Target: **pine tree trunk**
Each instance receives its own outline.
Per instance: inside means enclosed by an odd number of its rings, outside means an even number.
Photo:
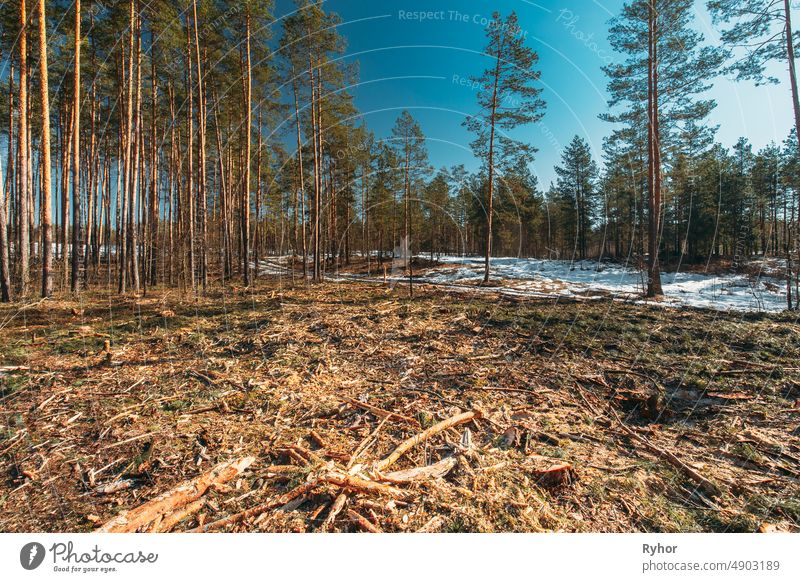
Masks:
[[[198,178],[199,182],[198,195],[198,212],[200,216],[200,277],[203,290],[207,288],[208,276],[208,265],[207,252],[208,242],[206,180],[206,111],[203,72],[200,51],[196,0],[193,0],[193,11],[195,46],[198,80],[198,133],[199,143]]]
[[[80,0],[75,0],[75,7],[74,54],[75,58],[74,69],[73,104],[74,126],[73,130],[72,191],[73,195],[72,206],[73,211],[72,226],[71,282],[70,289],[72,293],[80,292],[79,283],[80,255],[81,207],[80,184],[80,51],[81,35]]]
[[[498,106],[498,89],[500,77],[502,50],[503,48],[502,41],[499,41],[497,50],[492,102],[492,108],[489,121],[490,125],[490,130],[488,160],[488,185],[487,208],[487,227],[485,253],[485,269],[483,283],[488,284],[490,276],[490,259],[492,251],[493,227],[493,205],[494,183],[494,147],[496,127],[496,114]]]
[[[254,246],[254,270],[253,277],[256,281],[259,276],[259,264],[261,247],[260,232],[261,202],[262,195],[261,172],[263,139],[262,134],[262,110],[260,106],[257,122],[258,137],[256,159],[256,184],[255,207]]]
[[[663,295],[660,273],[660,267],[658,258],[659,250],[661,195],[661,168],[659,102],[658,17],[655,5],[650,5],[649,12],[648,35],[649,42],[648,69],[648,103],[649,121],[648,125],[649,163],[648,173],[649,177],[649,217],[648,240],[648,281],[647,296],[652,298]]]
[[[141,109],[142,101],[141,78],[142,61],[141,38],[141,23],[140,4],[137,0],[136,29],[136,92],[134,112],[135,116],[135,125],[133,159],[132,181],[130,192],[128,222],[130,269],[132,279],[133,291],[137,295],[140,291],[139,251],[138,236],[139,222],[138,218],[140,178],[141,172],[142,147],[143,143],[142,136],[142,113]]]
[[[187,214],[185,218],[187,222],[188,232],[188,244],[189,274],[192,290],[197,293],[196,280],[195,233],[194,198],[194,177],[193,158],[194,152],[193,101],[192,46],[191,41],[189,20],[187,15],[186,20],[187,42],[187,89],[188,95],[187,120],[187,156],[188,160],[187,173]]]
[[[297,148],[298,164],[297,166],[300,195],[301,216],[300,224],[302,239],[302,269],[304,281],[308,279],[307,264],[307,246],[305,216],[305,199],[306,197],[305,190],[303,160],[302,150],[301,129],[299,109],[298,89],[296,81],[293,81],[293,88],[297,142]]]
[[[7,214],[3,169],[2,168],[2,161],[0,158],[0,301],[4,302],[10,302],[12,298],[10,274]]]
[[[46,28],[46,11],[45,0],[38,0],[39,19],[40,88],[41,92],[42,122],[42,136],[41,153],[42,175],[41,218],[42,242],[42,297],[49,297],[52,293],[52,265],[53,261],[52,246],[52,205],[51,182],[50,113],[48,75],[47,41]],[[0,229],[5,227],[0,223]],[[0,207],[2,207],[2,200],[0,200]]]
[[[19,42],[20,82],[19,93],[18,144],[19,152],[17,170],[19,178],[19,189],[17,195],[18,242],[17,247],[18,269],[20,277],[19,284],[19,292],[22,297],[27,296],[30,280],[30,259],[28,210],[29,196],[31,185],[28,181],[29,175],[28,168],[30,162],[28,156],[28,100],[27,37],[28,33],[26,0],[20,0],[20,31]]]
[[[241,210],[241,229],[243,272],[243,283],[246,287],[250,285],[250,183],[251,174],[250,172],[252,115],[252,71],[250,49],[250,13],[248,4],[245,17],[245,63],[246,67],[245,76],[245,96],[244,105],[245,109],[244,132],[244,177],[242,187]]]

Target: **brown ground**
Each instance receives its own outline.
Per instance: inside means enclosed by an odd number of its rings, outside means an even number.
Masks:
[[[227,487],[212,488],[174,531],[181,531],[256,507],[312,480],[316,484],[290,503],[245,518],[226,529],[269,531],[359,530],[412,531],[754,531],[761,527],[795,531],[800,527],[800,326],[793,315],[741,315],[644,307],[603,300],[591,302],[515,300],[488,292],[461,294],[420,286],[410,302],[404,289],[349,283],[290,288],[285,282],[264,281],[256,288],[182,301],[176,292],[155,292],[140,300],[88,292],[80,301],[52,300],[21,310],[19,305],[0,307],[0,531],[87,531],[222,462],[252,455],[257,460]],[[401,492],[385,494],[340,487],[323,479],[333,471],[384,483],[387,472],[428,465],[451,456],[457,461],[446,476],[393,485]],[[404,440],[445,419],[471,409],[483,416],[416,445],[388,471],[377,472],[374,466]],[[344,507],[329,521],[334,501],[343,492]],[[386,418],[356,402],[402,415]]]

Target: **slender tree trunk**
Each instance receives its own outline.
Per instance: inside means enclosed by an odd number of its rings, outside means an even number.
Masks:
[[[158,93],[155,56],[151,54],[151,123],[150,166],[149,223],[148,252],[149,261],[145,270],[145,277],[149,278],[150,286],[156,286],[158,278],[158,240],[160,209],[159,184],[159,164],[157,128],[156,122],[158,99]]]
[[[660,274],[659,253],[661,195],[661,162],[660,139],[659,94],[658,16],[655,5],[650,5],[649,12],[648,34],[649,44],[648,67],[648,105],[649,121],[648,125],[649,165],[648,169],[649,201],[648,255],[648,278],[647,297],[657,297],[663,294]]]
[[[142,66],[141,33],[141,5],[137,0],[136,31],[136,94],[134,111],[135,115],[135,124],[132,180],[130,191],[129,218],[129,250],[132,282],[134,293],[138,294],[140,290],[140,272],[139,268],[138,219],[140,179],[143,144],[142,123],[142,113],[141,109],[142,101],[141,72]]]
[[[784,0],[784,5],[786,24],[786,39],[793,107],[796,136],[798,143],[798,148],[800,148],[800,95],[798,91],[798,86],[793,38],[792,22],[791,17],[791,4],[790,0]],[[787,242],[786,246],[787,264],[787,299],[789,306],[789,310],[793,309],[792,302],[792,290],[791,292],[793,272],[791,260],[791,245]]]
[[[81,213],[80,178],[80,73],[81,29],[80,0],[75,0],[75,9],[74,49],[75,53],[73,99],[74,122],[73,135],[73,160],[72,165],[73,189],[72,251],[71,262],[71,281],[70,288],[73,293],[79,293],[80,245]]]
[[[250,171],[252,115],[252,75],[250,45],[250,13],[248,4],[245,17],[245,61],[246,65],[245,78],[245,112],[244,135],[245,146],[244,161],[244,176],[242,188],[241,211],[241,227],[243,271],[243,282],[245,286],[250,286],[250,179],[251,175]]]
[[[41,95],[42,119],[42,142],[41,146],[42,184],[41,211],[42,249],[42,297],[49,297],[52,293],[52,265],[53,261],[52,246],[52,204],[51,181],[50,120],[46,23],[46,11],[45,0],[38,0],[39,19],[40,85]],[[0,208],[3,203],[0,199]],[[5,227],[0,224],[0,229]]]
[[[194,172],[193,163],[194,148],[193,107],[193,96],[192,49],[189,20],[187,15],[186,19],[187,41],[187,87],[188,97],[187,120],[187,154],[188,158],[187,179],[187,213],[186,218],[189,236],[188,245],[189,269],[192,288],[196,294],[197,289],[196,282],[195,232],[194,199],[195,198],[193,176]]]
[[[28,33],[26,0],[20,0],[20,29],[19,44],[20,80],[19,95],[18,142],[19,152],[17,170],[20,188],[17,194],[17,212],[19,228],[18,243],[16,252],[19,266],[18,270],[20,275],[19,287],[20,295],[24,297],[28,294],[30,274],[30,259],[28,209],[31,185],[28,180],[29,176],[28,168],[30,163],[28,156],[29,149],[28,142],[28,94],[27,39]]]
[[[304,173],[302,149],[301,129],[299,109],[298,89],[296,80],[293,84],[297,143],[298,177],[300,194],[301,216],[300,223],[302,239],[302,269],[304,281],[308,279],[307,264],[307,247],[305,215],[306,210],[305,201],[306,196],[305,191]]]
[[[0,158],[0,301],[5,302],[10,302],[12,298],[9,258],[9,252],[7,216],[7,211],[2,164],[2,160]]]
[[[254,271],[253,278],[257,281],[259,274],[259,267],[260,253],[262,247],[260,236],[261,203],[262,195],[261,173],[263,140],[262,133],[262,110],[260,106],[259,109],[257,124],[258,138],[256,160],[256,185],[255,208],[254,245]],[[282,208],[278,210],[282,213]]]
[[[126,70],[124,52],[121,59],[121,76],[122,84],[125,88],[125,131],[121,132],[124,144],[124,157],[122,165],[122,186],[121,195],[117,195],[117,232],[117,246],[119,293],[125,293],[127,289],[127,238],[126,234],[127,212],[131,179],[131,151],[133,136],[133,66],[135,23],[134,1],[130,0],[129,7],[129,29],[127,71]],[[118,186],[120,185],[119,172],[118,174]]]
[[[193,10],[195,45],[198,81],[198,133],[199,143],[198,178],[199,182],[198,195],[198,212],[200,216],[200,277],[203,290],[207,288],[208,276],[208,267],[207,250],[208,244],[206,180],[206,113],[204,83],[200,50],[197,13],[197,1],[193,0]]]
[[[406,261],[405,267],[408,275],[409,289],[409,296],[413,299],[413,271],[410,234],[410,150],[409,137],[407,134],[405,146],[404,197],[404,238],[403,249]]]
[[[490,272],[490,259],[492,251],[493,227],[493,206],[494,184],[494,174],[495,170],[494,163],[494,147],[496,127],[496,115],[498,104],[498,90],[501,68],[501,59],[503,46],[502,39],[498,45],[494,81],[492,103],[492,108],[490,116],[490,130],[488,160],[488,184],[487,207],[487,237],[485,249],[485,267],[483,283],[485,284],[489,282]]]

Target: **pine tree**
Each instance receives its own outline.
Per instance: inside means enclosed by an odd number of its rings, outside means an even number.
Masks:
[[[575,136],[562,154],[562,166],[555,168],[558,179],[557,187],[562,206],[564,221],[569,227],[573,244],[573,256],[582,260],[586,258],[588,253],[588,238],[594,223],[597,191],[596,182],[598,175],[598,168],[591,155],[589,146],[580,136]]]
[[[80,109],[81,105],[80,100],[81,73],[80,66],[81,44],[81,7],[80,0],[75,0],[74,41],[74,69],[73,92],[73,151],[72,171],[73,179],[73,203],[72,236],[71,281],[70,288],[73,293],[79,293],[80,244],[81,205],[80,182]]]
[[[676,136],[676,128],[689,121],[699,122],[705,118],[716,105],[712,100],[696,99],[697,95],[707,90],[724,57],[723,52],[711,47],[701,47],[703,36],[691,27],[694,14],[693,0],[635,0],[624,5],[621,15],[612,20],[609,39],[613,49],[629,57],[624,63],[611,65],[603,68],[609,77],[610,109],[626,103],[627,109],[620,114],[600,116],[611,122],[640,126],[643,113],[648,133],[646,144],[648,208],[648,275],[647,296],[654,297],[662,294],[659,260],[662,220],[662,156],[665,146]]]
[[[393,141],[402,170],[403,178],[403,214],[404,226],[401,247],[409,282],[409,292],[413,297],[413,271],[412,214],[417,206],[417,202],[421,197],[422,178],[428,171],[428,157],[425,145],[425,138],[420,126],[408,111],[403,111],[392,130]]]
[[[29,147],[28,104],[28,73],[27,58],[28,16],[26,0],[20,0],[19,11],[20,34],[19,39],[19,84],[18,145],[18,159],[17,172],[19,176],[19,191],[17,195],[17,220],[18,228],[17,247],[19,279],[19,294],[23,297],[28,294],[30,266],[30,247],[29,242],[30,234],[28,218],[29,206],[31,198]]]
[[[40,90],[42,114],[42,130],[41,153],[42,180],[41,215],[42,245],[42,285],[41,292],[43,297],[49,297],[52,293],[52,198],[50,130],[50,116],[47,47],[47,29],[45,0],[38,0],[38,22],[40,63]]]
[[[495,12],[486,30],[488,41],[484,53],[494,62],[481,76],[471,79],[479,88],[477,97],[481,112],[466,119],[464,125],[478,136],[472,145],[475,156],[486,162],[488,191],[487,197],[484,284],[489,282],[493,232],[492,224],[495,176],[502,173],[502,168],[515,167],[520,157],[531,158],[535,150],[530,144],[517,142],[507,133],[521,125],[534,123],[542,118],[545,102],[540,98],[541,88],[532,86],[541,76],[535,68],[538,61],[538,54],[524,44],[525,36],[519,26],[517,15],[513,11],[504,21],[499,12]]]
[[[732,59],[728,66],[728,70],[736,73],[738,80],[753,80],[756,84],[771,83],[778,83],[777,79],[767,74],[767,66],[774,61],[784,62],[788,63],[789,82],[793,106],[794,122],[797,139],[800,140],[800,98],[795,59],[795,33],[792,28],[792,2],[788,0],[708,0],[707,5],[715,23],[729,26],[722,33],[722,41],[731,48],[729,55]]]

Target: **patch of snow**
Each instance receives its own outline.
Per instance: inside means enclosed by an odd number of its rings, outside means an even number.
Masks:
[[[496,258],[491,260],[491,277],[503,282],[501,289],[565,296],[584,295],[599,291],[627,298],[642,295],[645,287],[645,275],[641,271],[618,264],[583,261],[576,262],[515,258]],[[678,273],[662,273],[662,284],[666,303],[674,305],[737,311],[782,311],[786,306],[786,289],[783,281],[767,276],[752,279],[745,275],[733,274]],[[484,259],[480,257],[443,256],[439,258],[442,266],[430,270],[420,279],[434,283],[474,283],[482,279]]]

